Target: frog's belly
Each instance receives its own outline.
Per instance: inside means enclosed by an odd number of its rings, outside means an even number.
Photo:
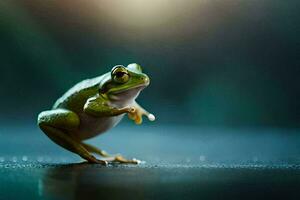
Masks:
[[[100,117],[98,118],[87,115],[84,113],[80,113],[82,114],[79,114],[80,121],[80,125],[78,129],[78,130],[73,133],[74,134],[80,139],[83,140],[94,137],[95,136],[102,133],[118,124],[123,117],[124,115],[125,114],[113,117]]]

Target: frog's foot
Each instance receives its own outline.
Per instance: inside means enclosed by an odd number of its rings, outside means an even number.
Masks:
[[[117,156],[108,158],[105,159],[105,160],[110,163],[114,163],[127,164],[140,164],[142,161],[136,159],[132,159],[130,160],[125,158],[120,155]]]
[[[45,111],[39,114],[38,120],[38,124],[42,131],[53,141],[57,144],[68,150],[77,154],[84,159],[91,163],[95,163],[105,165],[108,163],[104,160],[100,160],[96,158],[79,142],[68,134],[70,132],[75,129],[79,126],[79,119],[76,113],[68,110],[62,109],[55,109],[57,110]]]
[[[119,156],[120,156],[120,154],[112,155],[103,150],[100,149],[96,147],[89,144],[85,143],[82,142],[81,145],[83,145],[90,153],[94,153],[98,155],[103,157],[108,158]]]
[[[80,143],[91,153],[94,153],[105,158],[105,161],[113,163],[131,164],[137,164],[141,163],[141,161],[136,159],[128,160],[130,159],[125,159],[122,155],[118,154],[114,155],[109,154],[105,151],[93,146],[89,144],[83,143],[84,142]]]
[[[135,111],[133,112],[128,113],[128,117],[133,120],[136,124],[141,124],[142,122],[142,116],[144,115],[148,117],[148,120],[153,121],[155,120],[155,116],[142,108],[143,107],[138,106],[136,108],[135,106]]]

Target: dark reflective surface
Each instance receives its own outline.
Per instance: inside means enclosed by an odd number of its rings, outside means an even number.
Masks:
[[[200,198],[209,199],[273,199],[277,197],[284,199],[299,199],[300,179],[300,172],[299,167],[283,166],[256,167],[246,166],[229,166],[223,165],[200,167],[166,166],[141,166],[137,167],[119,166],[102,167],[85,164],[63,164],[65,165],[45,166],[33,165],[29,167],[14,169],[12,165],[6,170],[1,169],[9,178],[1,177],[1,199],[18,199],[22,198],[31,199],[81,199],[92,198],[99,199],[103,198],[108,199],[198,199]]]
[[[297,130],[267,129],[263,130],[243,129],[238,130],[212,129],[200,129],[189,127],[137,127],[131,128],[121,126],[89,142],[105,149],[112,153],[121,152],[127,157],[136,157],[147,162],[138,166],[118,165],[110,165],[106,167],[84,163],[76,156],[60,148],[53,144],[34,127],[1,127],[1,138],[0,143],[3,149],[0,155],[0,199],[124,199],[273,199],[278,197],[284,199],[300,199],[300,193],[300,137]],[[22,131],[26,132],[26,135],[22,135]]]
[[[164,167],[116,167],[104,168],[94,167],[84,164],[63,166],[47,169],[40,183],[40,192],[42,197],[50,197],[56,199],[76,198],[83,199],[87,197],[95,197],[109,199],[195,199],[199,198],[236,199],[262,199],[278,197],[287,198],[299,198],[300,171],[296,169],[272,169],[236,168],[236,169],[224,166],[217,168],[212,167],[204,168],[190,168],[166,166]]]

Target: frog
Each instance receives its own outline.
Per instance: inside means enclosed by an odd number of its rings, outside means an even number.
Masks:
[[[39,113],[37,119],[37,123],[40,129],[55,143],[67,150],[76,154],[89,163],[105,165],[109,163],[138,164],[142,161],[135,159],[126,159],[120,154],[112,155],[103,150],[85,142],[85,140],[92,138],[109,130],[117,125],[122,119],[126,115],[137,124],[141,124],[144,115],[151,121],[155,121],[155,116],[138,104],[136,100],[142,90],[146,88],[150,83],[150,79],[143,71],[141,66],[135,62],[126,67],[122,65],[116,65],[108,72],[102,75],[92,78],[84,80],[76,84],[60,97],[56,101],[51,109]]]

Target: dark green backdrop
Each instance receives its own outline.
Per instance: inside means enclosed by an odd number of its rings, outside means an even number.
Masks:
[[[152,83],[140,96],[139,102],[156,115],[159,123],[193,124],[203,126],[264,126],[299,127],[300,115],[300,16],[299,12],[300,0],[283,0],[237,0],[161,1],[157,0],[142,4],[135,0],[118,1],[98,0],[55,1],[51,0],[0,1],[0,106],[1,110],[0,115],[1,123],[21,121],[34,121],[38,111],[50,108],[54,101],[71,86],[82,79],[97,76],[109,70],[113,65],[136,62],[142,65],[146,73],[151,77]]]

